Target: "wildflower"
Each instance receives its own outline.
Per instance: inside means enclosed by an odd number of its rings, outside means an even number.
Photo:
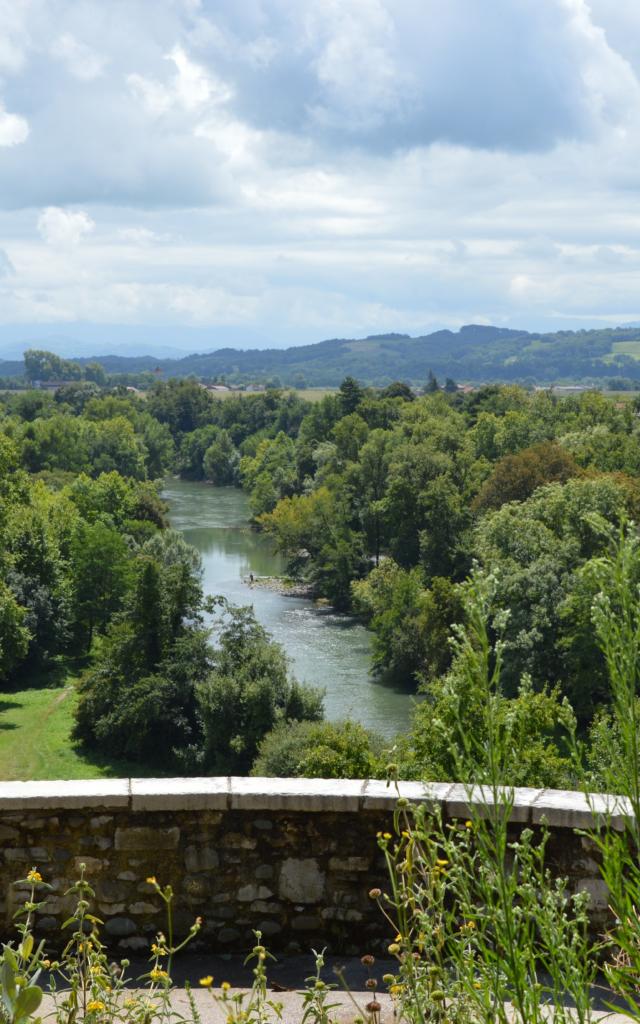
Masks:
[[[446,859],[437,859],[436,864],[440,867],[444,867],[448,865],[449,861]]]
[[[91,975],[98,976],[102,975],[103,971],[102,967],[98,964],[99,965],[91,965],[89,969]]]
[[[199,985],[205,988],[210,988],[212,985],[214,980],[212,975],[208,975],[199,979]]]
[[[471,820],[467,820],[466,822],[465,820],[465,828],[470,830],[471,829],[473,828],[473,823]]]
[[[87,1012],[97,1012],[104,1011],[106,1008],[105,1004],[100,1000],[91,1000],[87,1005]]]
[[[229,991],[231,987],[230,983],[226,981],[223,981],[220,986],[222,991],[225,992]]]
[[[156,886],[158,885],[157,880],[155,876],[150,876],[146,878],[146,882],[147,884]]]
[[[392,838],[391,833],[387,832],[384,832],[382,838],[385,840],[389,840]]]
[[[380,889],[376,887],[371,889],[368,894],[371,899],[379,899],[382,894]]]
[[[27,877],[27,881],[34,883],[42,882],[42,875],[34,867],[28,872]]]
[[[370,954],[367,954],[361,957],[361,961],[362,965],[367,966],[372,966],[375,962],[374,956]]]
[[[376,991],[375,990],[377,987],[377,980],[374,978],[368,978],[365,983],[365,988]]]
[[[402,940],[402,935],[399,933],[397,933],[397,934],[394,941],[397,943],[401,942]]]
[[[373,1000],[366,1004],[366,1010],[370,1013],[378,1013],[381,1009],[381,1004],[377,1000]]]
[[[389,990],[392,995],[397,995],[401,993],[403,989],[402,985],[396,983],[391,985]]]
[[[400,947],[398,943],[393,943],[388,946],[388,952],[393,955],[397,955],[400,951]]]
[[[164,945],[160,945],[153,943],[151,947],[151,952],[156,956],[167,956],[167,951]]]
[[[153,968],[149,974],[150,978],[154,981],[158,981],[168,979],[169,976],[167,971],[162,969],[157,968]]]
[[[382,979],[385,984],[390,985],[395,983],[395,975],[388,973],[384,974]]]

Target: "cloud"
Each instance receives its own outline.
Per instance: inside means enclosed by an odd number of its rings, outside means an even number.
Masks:
[[[95,227],[95,223],[85,211],[71,211],[52,206],[46,208],[38,217],[37,226],[42,238],[47,244],[55,246],[73,246],[78,244],[82,238],[93,231]]]
[[[4,249],[0,249],[0,279],[14,275],[16,272],[14,267],[8,255]]]
[[[69,32],[64,32],[54,40],[51,46],[51,52],[54,57],[62,61],[73,76],[84,81],[90,81],[98,77],[103,73],[107,59],[96,52],[90,47],[77,39]]]
[[[5,147],[10,147],[17,146],[26,141],[29,134],[29,125],[26,119],[18,115],[10,113],[5,110],[0,105],[0,146]]]

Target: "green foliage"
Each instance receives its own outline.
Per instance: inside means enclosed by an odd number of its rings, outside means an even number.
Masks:
[[[250,608],[228,608],[217,637],[217,644],[212,656],[214,670],[197,686],[197,700],[204,731],[203,764],[212,774],[242,774],[250,769],[261,741],[278,723],[304,720],[317,721],[322,717],[322,694],[318,691],[301,687],[290,677],[286,658],[282,650],[257,622]]]
[[[382,758],[383,742],[382,737],[372,733],[356,722],[281,722],[262,739],[250,774],[256,776],[331,778],[351,778],[360,779],[385,777],[385,765]]]
[[[501,675],[508,613],[495,614],[496,579],[476,573],[463,588],[465,625],[455,630],[452,667],[445,676],[431,681],[424,686],[425,700],[416,708],[406,767],[411,776],[437,780],[448,779],[465,782],[479,782],[493,778],[499,784],[570,788],[573,778],[570,740],[576,727],[573,711],[557,690],[535,692],[529,677],[521,677],[516,697],[508,698],[503,691]],[[492,643],[489,622],[500,638]]]

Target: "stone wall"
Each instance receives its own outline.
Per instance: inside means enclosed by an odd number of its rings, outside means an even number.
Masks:
[[[97,914],[105,921],[105,934],[114,952],[126,955],[145,952],[157,931],[165,927],[161,902],[147,878],[155,875],[161,884],[171,883],[176,895],[177,934],[185,934],[197,915],[204,919],[195,947],[215,951],[247,950],[253,943],[252,929],[260,928],[270,948],[294,952],[327,946],[331,952],[354,953],[375,952],[388,941],[388,927],[368,894],[371,887],[385,888],[387,874],[375,834],[388,829],[398,793],[379,781],[224,778],[0,783],[0,838],[4,852],[0,864],[0,905],[4,940],[12,935],[12,916],[26,894],[13,883],[34,866],[53,887],[36,929],[54,943],[60,924],[70,913],[73,899],[63,894],[77,877],[81,862],[96,892]],[[550,855],[555,869],[570,876],[573,887],[590,890],[594,929],[601,926],[608,902],[589,840],[574,833],[593,824],[591,808],[582,794],[545,790],[516,790],[512,819],[514,830],[546,820],[551,828]],[[447,819],[468,818],[469,806],[463,786],[401,783],[401,794],[414,802],[439,802]],[[605,808],[605,798],[596,798],[598,811]]]

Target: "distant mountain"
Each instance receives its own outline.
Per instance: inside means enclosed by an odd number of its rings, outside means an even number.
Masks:
[[[448,376],[458,381],[506,381],[540,383],[583,380],[596,381],[620,377],[640,381],[640,327],[538,333],[481,325],[466,325],[457,332],[443,330],[421,337],[398,334],[375,335],[360,339],[335,339],[283,349],[238,349],[227,347],[206,354],[198,353],[175,359],[160,354],[128,356],[113,354],[92,356],[110,373],[139,373],[150,370],[165,378],[193,376],[204,381],[223,377],[230,383],[271,380],[286,385],[337,386],[346,375],[351,375],[365,383],[383,385],[398,379],[423,384],[430,370],[442,379]],[[0,361],[0,376],[14,376],[22,374],[21,363]],[[91,360],[85,357],[77,360],[82,364]]]

